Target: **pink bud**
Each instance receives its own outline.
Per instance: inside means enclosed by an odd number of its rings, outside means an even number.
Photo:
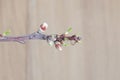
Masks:
[[[48,26],[48,24],[44,22],[44,23],[40,25],[40,30],[41,32],[45,32]]]
[[[61,44],[60,42],[56,42],[55,45],[56,49],[60,50],[61,51],[62,51]]]

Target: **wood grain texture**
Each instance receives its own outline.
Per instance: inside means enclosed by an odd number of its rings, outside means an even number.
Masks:
[[[120,51],[120,14],[120,0],[0,0],[0,31],[1,33],[10,28],[12,32],[11,35],[17,36],[18,35],[28,34],[32,32],[37,30],[39,26],[42,22],[46,22],[50,25],[46,33],[46,34],[63,33],[69,26],[73,26],[73,33],[77,34],[79,32],[82,37],[82,43],[79,45],[64,47],[62,52],[57,51],[54,47],[50,47],[45,41],[33,40],[35,41],[29,41],[24,45],[17,43],[0,43],[0,80],[120,80]]]
[[[26,80],[26,49],[25,45],[21,45],[17,43],[0,43],[0,80]],[[26,33],[26,14],[27,16],[26,11],[27,8],[25,6],[26,6],[26,2],[23,0],[0,0],[0,31],[1,33],[5,31],[6,30],[11,29],[12,33],[10,34],[15,36],[20,35],[22,34],[22,35]],[[23,6],[21,6],[22,4]]]

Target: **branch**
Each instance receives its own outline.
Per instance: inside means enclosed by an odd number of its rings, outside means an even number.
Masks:
[[[25,36],[17,36],[19,37],[6,36],[0,37],[0,41],[2,42],[11,41],[22,43],[24,43],[28,40],[32,40],[36,39],[45,40],[47,39],[47,35],[40,33],[36,32]]]
[[[60,34],[59,36],[59,34],[49,35],[43,34],[46,30],[48,26],[47,23],[43,23],[42,25],[41,23],[39,30],[31,34],[30,34],[23,36],[15,36],[17,37],[10,36],[6,36],[11,32],[9,31],[5,32],[2,34],[0,34],[0,42],[8,42],[9,41],[14,42],[18,42],[23,44],[28,40],[36,40],[34,39],[39,40],[46,40],[47,42],[50,46],[54,45],[57,49],[61,51],[63,49],[60,47],[64,46],[67,46],[69,44],[65,43],[65,41],[69,41],[74,42],[70,44],[73,45],[79,42],[80,42],[81,38],[81,37],[75,35],[69,36],[66,35],[70,32],[71,32],[72,28],[69,28],[64,34]]]

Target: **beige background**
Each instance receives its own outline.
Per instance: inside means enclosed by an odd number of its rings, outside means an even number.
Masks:
[[[10,28],[12,32],[11,35],[16,36],[21,35],[28,34],[37,30],[39,26],[42,22],[46,22],[50,25],[46,33],[46,34],[59,33],[63,33],[69,26],[73,26],[73,33],[77,33],[81,34],[82,38],[82,43],[79,45],[65,47],[62,52],[57,51],[54,47],[50,47],[45,41],[34,40],[36,41],[28,41],[25,45],[17,43],[0,43],[0,80],[120,80],[120,0],[0,0],[0,31],[1,33]]]

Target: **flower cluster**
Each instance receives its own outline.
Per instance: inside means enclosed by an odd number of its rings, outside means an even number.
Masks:
[[[52,35],[50,35],[47,41],[50,46],[53,46],[54,45],[56,49],[60,50],[61,51],[62,50],[62,46],[68,46],[70,44],[66,43],[64,43],[70,41],[71,45],[75,45],[75,44],[80,42],[81,38],[80,37],[75,35],[69,36],[68,36],[64,34],[58,35],[56,33],[56,36],[55,34],[53,38]]]
[[[72,28],[69,28],[65,33],[60,35],[56,34],[53,35],[49,35],[47,41],[50,46],[53,46],[54,45],[56,49],[60,50],[61,51],[62,50],[62,46],[66,46],[70,44],[65,43],[65,41],[70,41],[71,43],[71,45],[73,45],[79,42],[80,42],[81,38],[80,37],[75,35],[70,36],[66,36],[72,31]],[[47,23],[43,23],[42,25],[41,23],[40,30],[42,32],[44,32],[47,28],[48,27]],[[44,26],[43,27],[43,25],[44,25]],[[45,29],[45,30],[44,31],[44,29]]]

